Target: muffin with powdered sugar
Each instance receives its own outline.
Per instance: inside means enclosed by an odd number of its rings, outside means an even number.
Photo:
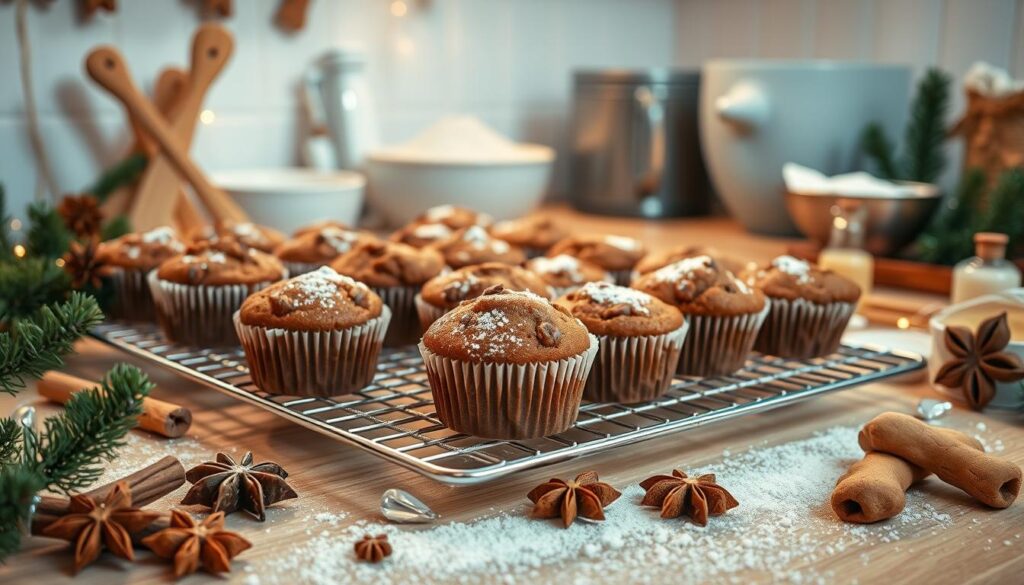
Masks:
[[[112,305],[107,311],[109,318],[135,321],[151,321],[156,319],[156,311],[151,291],[146,279],[149,272],[168,259],[184,252],[185,246],[170,227],[159,227],[147,232],[127,234],[115,239],[102,242],[97,249],[97,261],[106,267],[114,294]]]
[[[603,235],[587,234],[567,237],[557,243],[549,249],[546,255],[550,257],[566,254],[594,264],[611,273],[617,285],[628,286],[632,278],[632,272],[635,266],[646,253],[646,248],[640,241],[633,238],[616,235]]]
[[[551,257],[541,256],[527,261],[525,268],[536,274],[551,287],[556,298],[578,289],[586,283],[602,281],[610,283],[615,282],[611,274],[595,264],[564,254]]]

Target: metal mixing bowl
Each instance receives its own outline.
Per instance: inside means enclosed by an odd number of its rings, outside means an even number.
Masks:
[[[823,246],[827,244],[830,235],[832,222],[832,207],[842,201],[857,201],[867,210],[865,248],[876,256],[891,256],[913,241],[926,226],[942,201],[941,194],[937,186],[932,184],[901,181],[897,183],[912,187],[912,193],[903,196],[889,197],[861,197],[846,195],[840,196],[828,194],[787,192],[785,198],[790,216],[803,234]]]

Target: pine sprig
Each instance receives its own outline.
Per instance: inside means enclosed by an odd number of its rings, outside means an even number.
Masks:
[[[27,379],[41,377],[46,371],[63,366],[62,356],[70,352],[75,341],[81,337],[93,326],[99,323],[103,316],[94,298],[74,291],[66,302],[50,306],[44,306],[32,318],[13,321],[10,331],[0,332],[0,391],[14,394],[24,387]]]
[[[18,464],[0,466],[0,561],[17,551],[21,542],[23,524],[27,516],[29,508],[35,495],[45,487],[45,482],[39,474],[29,467]]]
[[[44,306],[66,300],[70,286],[70,279],[67,273],[51,260],[39,258],[25,258],[8,262],[0,261],[0,325],[36,314]]]
[[[154,386],[140,369],[126,364],[118,364],[107,375],[99,388],[76,392],[66,404],[63,414],[47,419],[39,441],[39,470],[50,488],[66,493],[86,487],[98,479],[102,472],[101,461],[112,457],[115,450],[123,444],[123,436],[137,424],[137,418],[142,412],[142,401]]]
[[[961,178],[953,198],[947,199],[929,226],[917,240],[918,259],[930,263],[949,265],[971,255],[973,248],[973,233],[978,227],[973,218],[977,218],[977,211],[986,188],[986,178],[984,173],[978,169],[969,169]]]
[[[910,119],[906,128],[905,139],[905,152],[902,165],[904,177],[910,180],[931,183],[937,180],[945,166],[946,160],[942,145],[946,135],[945,121],[949,103],[950,77],[937,68],[930,68],[918,84],[917,92],[911,106]]]
[[[20,458],[15,456],[18,455],[22,437],[21,426],[11,417],[0,418],[0,467],[2,467],[16,463]]]
[[[13,250],[14,243],[9,232],[11,218],[7,212],[7,208],[6,193],[3,185],[0,183],[0,262],[10,261],[14,259]]]
[[[1008,249],[1013,251],[1020,242],[1021,237],[1024,233],[1024,172],[1019,168],[1004,171],[1000,176],[998,182],[988,197],[988,207],[981,219],[981,223],[976,231],[994,232],[1007,234],[1010,238]]]
[[[894,159],[895,148],[886,136],[883,128],[877,123],[872,122],[866,127],[861,138],[862,151],[874,162],[877,175],[883,179],[894,180],[901,176]]]
[[[27,209],[29,227],[26,237],[26,247],[29,255],[53,260],[64,255],[67,251],[73,238],[71,233],[66,227],[63,219],[54,207],[44,202],[37,202],[30,205]]]

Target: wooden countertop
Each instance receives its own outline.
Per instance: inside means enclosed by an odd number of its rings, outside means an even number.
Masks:
[[[683,449],[677,436],[648,441],[638,451],[625,447],[608,453],[526,472],[480,486],[454,488],[444,486],[220,394],[153,367],[145,367],[159,387],[154,396],[190,406],[196,416],[187,448],[207,451],[252,449],[263,460],[276,460],[288,470],[301,499],[276,505],[266,527],[236,516],[229,517],[229,526],[252,540],[255,547],[239,557],[231,581],[246,581],[245,566],[280,554],[289,546],[310,538],[305,520],[310,510],[346,511],[342,525],[363,519],[378,520],[377,505],[382,491],[391,487],[403,487],[423,498],[449,521],[469,520],[500,510],[515,512],[523,509],[525,492],[550,477],[565,477],[586,467],[599,470],[603,480],[622,486],[639,481],[655,469],[679,460],[681,450],[694,465],[716,460],[726,448],[735,453],[760,442],[775,444],[802,439],[834,425],[858,426],[885,409],[911,412],[920,398],[937,396],[922,380],[910,383],[879,383],[829,395],[770,413],[750,416],[686,432]],[[973,503],[933,479],[926,488],[936,509],[952,516],[951,525],[943,531],[925,530],[905,536],[901,541],[852,547],[823,559],[793,561],[794,569],[810,567],[838,582],[908,581],[936,583],[979,583],[1012,582],[1024,573],[1023,541],[1017,540],[1014,546],[984,546],[981,538],[1014,541],[1024,529],[1024,502],[998,513]],[[708,244],[740,257],[765,260],[784,251],[787,240],[750,236],[728,219],[679,220],[660,222],[584,216],[562,208],[546,209],[577,231],[592,230],[639,237],[655,248],[682,243]],[[33,537],[0,570],[0,581],[7,583],[71,583],[69,554],[63,543]],[[958,408],[949,415],[947,425],[967,429],[983,421],[989,435],[1002,441],[1004,449],[999,455],[1024,465],[1024,414],[989,412],[981,414]],[[142,553],[143,561],[131,566],[107,555],[73,580],[79,583],[162,583],[168,581],[167,566]],[[66,370],[95,380],[117,361],[135,361],[95,341],[83,341]],[[130,449],[154,452],[153,460],[169,448],[160,440],[135,431]],[[15,397],[0,397],[0,412],[10,412],[16,405],[39,401],[32,388]],[[574,574],[571,566],[542,571],[542,581],[565,582]],[[604,575],[606,583],[627,583],[626,577],[611,570]],[[771,575],[743,574],[741,580],[771,580]],[[211,578],[199,574],[186,582],[207,582]],[[801,530],[799,518],[789,530]],[[164,500],[180,498],[183,490]],[[870,547],[870,563],[863,562]],[[814,539],[834,536],[811,534]]]

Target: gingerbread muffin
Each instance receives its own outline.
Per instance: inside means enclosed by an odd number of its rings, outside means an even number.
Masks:
[[[754,348],[764,353],[785,357],[808,358],[827,355],[836,351],[839,347],[842,335],[856,308],[861,292],[859,287],[852,281],[830,270],[823,270],[805,261],[789,256],[781,256],[774,259],[768,266],[748,271],[744,276],[749,285],[764,293],[772,309],[757,338]]]
[[[277,230],[266,226],[262,226],[247,222],[238,222],[230,221],[220,222],[214,226],[204,226],[193,231],[190,236],[193,243],[227,237],[237,241],[245,246],[265,252],[270,253],[279,245],[285,241],[285,236]]]
[[[420,249],[394,242],[372,241],[360,244],[334,261],[331,267],[341,274],[346,275],[369,286],[391,310],[392,316],[384,343],[388,347],[416,344],[422,332],[414,299],[425,282],[441,273],[445,267],[443,258],[437,251],[430,249]]]
[[[678,246],[670,249],[651,252],[644,256],[637,264],[634,269],[634,278],[648,273],[682,260],[698,256],[708,256],[714,259],[723,268],[730,271],[735,275],[739,275],[746,267],[744,263],[736,259],[722,254],[714,248],[702,246]]]
[[[256,249],[245,246],[233,238],[224,237],[194,244],[183,254],[170,258],[149,274],[148,281],[156,306],[158,320],[166,336],[173,341],[189,345],[209,347],[238,344],[231,316],[249,295],[287,277],[287,271],[277,258]]]
[[[578,235],[564,238],[549,249],[547,253],[549,257],[565,254],[593,263],[612,274],[616,284],[626,286],[630,284],[633,268],[646,253],[646,249],[640,241],[627,237],[612,235]]]
[[[246,355],[253,381],[264,391],[275,394],[307,396],[332,396],[356,392],[372,382],[391,311],[369,287],[325,266],[316,270],[273,285],[250,296],[234,315],[234,324]]]
[[[325,228],[334,228],[340,230],[349,230],[351,229],[349,225],[343,222],[335,220],[323,220],[308,224],[296,229],[292,234],[292,238],[297,237],[309,232],[318,232]]]
[[[563,309],[554,308],[548,300],[529,292],[506,291],[499,285],[489,289],[477,298],[464,302],[434,323],[423,336],[420,347],[439,419],[453,430],[485,438],[526,439],[558,433],[568,429],[576,419],[584,385],[598,349],[598,342],[580,322]]]
[[[768,305],[762,293],[749,287],[709,256],[698,256],[674,263],[638,278],[632,286],[680,309],[689,324],[689,330],[683,346],[677,372],[686,375],[706,376],[728,374],[743,366],[768,312]]]
[[[585,386],[584,399],[599,402],[637,403],[652,400],[663,394],[672,383],[688,326],[679,310],[641,291],[602,282],[591,282],[555,301],[556,306],[563,306],[598,338],[600,346],[596,361]]]
[[[614,282],[613,278],[608,272],[596,265],[569,255],[562,254],[552,257],[539,256],[526,262],[525,267],[536,274],[551,287],[555,298],[560,297],[579,288],[589,282]]]
[[[556,243],[568,236],[568,231],[548,215],[533,215],[523,218],[498,222],[490,226],[490,234],[494,237],[505,241],[524,250],[528,258],[533,258],[541,256]]]
[[[375,236],[369,232],[339,228],[334,226],[325,226],[318,229],[309,229],[278,246],[273,253],[285,264],[292,276],[312,271],[322,266],[328,265],[341,255],[350,251],[359,244],[378,240]]]
[[[450,238],[455,231],[443,224],[409,224],[392,233],[388,238],[391,241],[408,245],[418,248],[422,248]]]
[[[178,238],[174,231],[168,227],[160,227],[144,233],[132,233],[101,243],[97,250],[97,261],[108,267],[108,273],[114,292],[114,300],[108,312],[111,318],[138,321],[151,321],[156,319],[156,311],[151,291],[146,279],[147,273],[168,259],[185,251],[185,246]]]
[[[413,224],[442,224],[454,230],[460,229],[476,225],[487,227],[493,222],[493,218],[487,214],[477,212],[467,208],[450,205],[441,205],[430,208],[412,221]]]
[[[502,285],[505,289],[515,291],[529,291],[545,298],[552,298],[551,291],[542,279],[535,274],[521,267],[497,263],[483,263],[442,274],[426,282],[414,300],[422,329],[426,330],[435,320],[457,306],[465,300],[477,297],[484,291],[496,285]]]
[[[440,252],[448,266],[454,269],[486,262],[495,262],[513,265],[518,265],[524,262],[526,258],[522,250],[509,244],[505,241],[493,238],[487,233],[486,229],[480,226],[472,226],[455,231],[449,238],[436,242],[428,247]]]

